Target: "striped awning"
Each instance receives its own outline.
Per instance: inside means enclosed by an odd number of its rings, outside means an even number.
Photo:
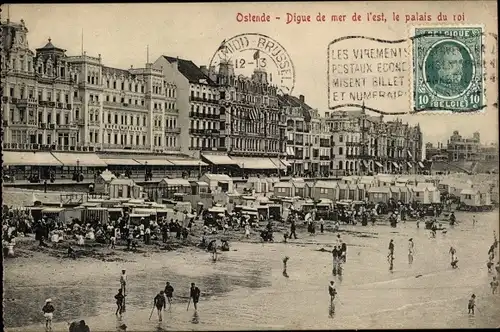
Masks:
[[[17,151],[2,151],[3,166],[62,166],[62,163],[58,160],[49,152],[39,152]]]
[[[194,159],[179,159],[175,160],[173,159],[168,160],[174,164],[174,165],[179,166],[206,166],[208,165],[204,162],[200,160]]]
[[[275,166],[275,168],[286,169],[286,167],[279,159],[275,158],[271,158],[271,160]]]
[[[413,167],[410,162],[407,162],[408,167],[411,168]]]
[[[142,165],[159,166],[171,166],[174,164],[168,160],[164,159],[134,159],[136,162]]]
[[[272,161],[271,159],[267,158],[253,158],[233,157],[232,159],[236,161],[241,168],[246,169],[276,169],[277,167]]]
[[[118,166],[137,166],[142,165],[133,159],[122,159],[116,158],[104,159],[104,158],[100,160],[104,161],[107,165]]]
[[[364,167],[369,168],[369,165],[367,161],[366,160],[362,160],[362,162],[364,166]]]
[[[419,166],[422,168],[424,168],[425,167],[423,163],[422,162],[418,162]]]
[[[206,159],[209,162],[215,165],[236,165],[239,164],[230,158],[230,157],[226,155],[208,154],[202,154],[202,157]]]
[[[288,146],[287,145],[286,150],[287,155],[292,156],[294,156],[295,155],[294,148],[290,146]]]
[[[98,154],[90,153],[53,153],[53,156],[58,160],[65,166],[71,166],[94,167],[104,167],[108,165],[96,155]]]
[[[376,161],[375,160],[375,164],[379,167],[383,167],[384,166],[380,163]]]
[[[400,167],[396,162],[392,162],[393,166],[397,168],[401,168]]]

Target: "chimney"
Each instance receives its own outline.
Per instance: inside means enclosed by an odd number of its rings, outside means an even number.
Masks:
[[[328,118],[330,117],[330,113],[329,112],[325,112],[325,117]]]
[[[304,95],[300,95],[299,98],[301,103],[305,103],[305,99]]]
[[[209,74],[207,66],[200,66],[200,70],[202,71],[204,75],[209,76]]]

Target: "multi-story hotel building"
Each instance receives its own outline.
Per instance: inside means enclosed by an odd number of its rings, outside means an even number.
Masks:
[[[152,64],[146,64],[146,68],[124,70],[105,66],[102,61],[101,56],[93,57],[83,54],[79,56],[67,56],[64,49],[54,46],[51,40],[43,47],[36,49],[36,54],[30,51],[26,39],[28,30],[22,21],[21,24],[5,23],[7,33],[4,37],[7,43],[1,56],[8,61],[3,61],[2,74],[5,78],[3,107],[7,110],[4,114],[4,148],[25,149],[39,149],[43,147],[64,151],[105,150],[140,150],[152,152],[180,151],[181,142],[179,135],[178,118],[179,114],[176,104],[176,85],[165,80],[161,71],[152,68]]]
[[[478,132],[473,133],[472,137],[467,138],[460,135],[458,131],[454,131],[450,137],[448,141],[447,148],[448,160],[453,161],[475,161],[480,159],[479,153],[481,146],[480,137],[480,133]]]
[[[292,174],[301,175],[307,175],[324,176],[330,174],[331,145],[331,135],[329,129],[324,120],[319,114],[318,109],[313,109],[305,103],[305,98],[302,94],[297,98],[293,96],[285,95],[280,98],[280,104],[287,118],[286,145],[286,151],[291,167]]]
[[[55,46],[50,38],[46,45],[31,52],[27,40],[28,31],[23,20],[19,24],[8,21],[2,24],[3,47],[1,55],[3,134],[3,150],[37,151],[34,166],[61,167],[83,166],[93,174],[92,167],[121,166],[147,166],[150,158],[149,167],[164,166],[178,166],[182,164],[169,162],[162,156],[183,157],[182,152],[188,153],[190,145],[189,131],[181,132],[181,127],[189,128],[189,112],[179,112],[179,92],[174,80],[168,80],[161,69],[155,69],[149,62],[142,68],[119,69],[105,66],[100,55],[95,58],[84,53],[77,56],[68,56],[63,48]],[[12,152],[4,157],[5,165],[17,166],[21,163],[31,163],[20,160],[27,157],[19,152]],[[129,155],[135,153],[142,154],[139,162]],[[116,160],[114,152],[120,152],[123,158]],[[123,157],[128,152],[129,157]]]
[[[183,129],[182,136],[189,142],[185,145],[187,154],[199,158],[203,151],[217,151],[225,147],[225,141],[219,137],[221,126],[221,122],[219,108],[219,90],[217,84],[212,80],[196,65],[192,61],[168,56],[160,56],[152,66],[163,73],[165,80],[173,82],[177,88],[176,101],[183,113],[186,113],[186,118],[181,119],[180,124]]]
[[[394,173],[417,172],[425,166],[421,163],[422,155],[422,134],[418,125],[414,127],[404,124],[399,120],[384,122],[382,116],[371,116],[362,111],[339,111],[331,113],[326,113],[326,121],[332,133],[332,171],[336,174],[364,174],[380,172]]]
[[[264,70],[256,68],[251,78],[240,75],[235,75],[233,65],[228,61],[221,61],[218,72],[212,67],[207,73],[212,81],[216,82],[219,88],[219,110],[220,114],[219,153],[206,153],[202,155],[205,159],[214,164],[230,166],[236,164],[241,170],[249,172],[277,172],[286,169],[287,163],[285,157],[285,117],[281,110],[278,97],[277,88],[268,82],[267,74]]]

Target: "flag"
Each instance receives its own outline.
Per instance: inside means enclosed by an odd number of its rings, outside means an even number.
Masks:
[[[258,60],[260,56],[260,51],[258,50],[254,53],[253,58],[254,60]]]

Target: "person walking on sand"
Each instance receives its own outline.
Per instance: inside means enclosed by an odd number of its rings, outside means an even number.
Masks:
[[[321,218],[320,221],[320,232],[323,233],[324,233],[324,226],[325,222],[323,218]]]
[[[477,222],[475,214],[473,217],[472,223],[473,221],[473,225],[474,227]]]
[[[156,307],[159,321],[161,322],[162,320],[162,308],[163,310],[166,306],[166,303],[165,298],[164,291],[159,291],[161,292],[157,294],[154,299],[154,306]]]
[[[127,280],[126,271],[124,268],[120,277],[120,283],[123,295],[125,296],[126,294],[126,284]]]
[[[283,276],[287,277],[288,279],[289,275],[287,273],[287,263],[289,259],[289,257],[287,256],[285,256],[282,261],[283,261]]]
[[[245,226],[245,237],[248,239],[250,235],[250,225],[247,223]]]
[[[174,289],[168,281],[167,280],[166,285],[164,291],[166,297],[169,305],[169,310],[171,307],[172,301]]]
[[[121,314],[119,315],[121,316],[123,312],[123,305],[125,297],[121,288],[120,288],[115,296],[117,307],[117,309],[115,315]]]
[[[497,280],[496,276],[493,276],[493,278],[491,282],[490,281],[490,285],[492,290],[492,294],[495,294],[499,285],[499,281]]]
[[[196,312],[197,310],[197,304],[198,304],[201,292],[199,288],[195,286],[195,283],[191,283],[190,294],[190,299],[192,299],[195,310]],[[188,306],[189,308],[189,305]]]
[[[51,331],[52,329],[52,324],[53,314],[55,310],[54,306],[52,305],[52,301],[50,298],[45,301],[45,305],[43,306],[42,311],[44,314],[45,319],[45,323],[46,331]]]
[[[294,239],[297,239],[296,231],[296,227],[295,220],[292,220],[290,228],[290,234],[289,239],[293,239],[292,238],[293,235]]]
[[[475,294],[472,294],[472,295],[468,302],[468,313],[474,315],[475,311],[476,303],[476,298]]]
[[[391,239],[388,247],[389,252],[387,258],[390,261],[394,259],[394,244],[393,239]]]
[[[449,253],[451,256],[451,262],[453,262],[455,260],[456,250],[453,246],[451,246],[449,252]]]
[[[333,316],[335,312],[335,305],[334,301],[337,294],[337,292],[334,286],[334,281],[330,281],[330,286],[329,284],[328,288],[330,299],[330,316]]]
[[[413,263],[414,251],[415,250],[414,243],[412,238],[409,239],[408,250],[408,261],[410,265]]]

